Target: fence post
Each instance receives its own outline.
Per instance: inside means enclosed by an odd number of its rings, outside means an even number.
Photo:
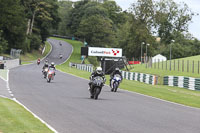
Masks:
[[[187,60],[187,72],[189,72],[189,60]]]
[[[175,70],[175,59],[174,61],[174,72]]]
[[[184,60],[182,60],[182,72],[184,72]]]
[[[198,75],[199,73],[199,60],[198,62]]]
[[[166,62],[166,71],[167,69],[167,60]]]
[[[170,61],[170,72],[171,70],[171,59]]]
[[[192,73],[194,73],[194,61],[193,59],[193,64]]]
[[[159,65],[160,61],[158,58],[158,68],[159,70]]]
[[[179,59],[178,61],[178,72],[179,70]]]
[[[162,61],[162,71],[163,69],[163,59]]]

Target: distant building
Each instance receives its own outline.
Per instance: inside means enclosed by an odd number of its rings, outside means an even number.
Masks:
[[[164,56],[160,54],[159,54],[153,57],[152,58],[152,63],[160,62],[165,61],[168,59]]]

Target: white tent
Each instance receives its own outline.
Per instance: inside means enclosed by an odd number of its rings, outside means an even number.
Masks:
[[[165,61],[168,59],[166,57],[160,54],[157,55],[153,57],[152,58],[152,63]]]

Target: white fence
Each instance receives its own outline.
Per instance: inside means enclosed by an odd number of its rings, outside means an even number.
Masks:
[[[90,72],[93,72],[93,65],[89,64],[81,64],[71,63],[70,61],[69,66],[71,67],[75,67],[77,69]]]
[[[16,67],[20,65],[20,63],[19,59],[15,59],[11,60],[5,60],[1,61],[4,63],[4,69],[10,69]]]

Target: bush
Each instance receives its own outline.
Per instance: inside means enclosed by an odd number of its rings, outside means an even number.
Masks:
[[[92,56],[89,57],[88,58],[89,63],[94,65],[95,67],[99,65],[99,62],[97,61],[97,57],[93,57],[95,56],[91,57]]]
[[[33,34],[27,38],[30,40],[26,42],[30,44],[28,44],[29,48],[29,51],[31,51],[35,49],[36,50],[38,50],[40,47],[42,41],[40,37],[37,35]]]

